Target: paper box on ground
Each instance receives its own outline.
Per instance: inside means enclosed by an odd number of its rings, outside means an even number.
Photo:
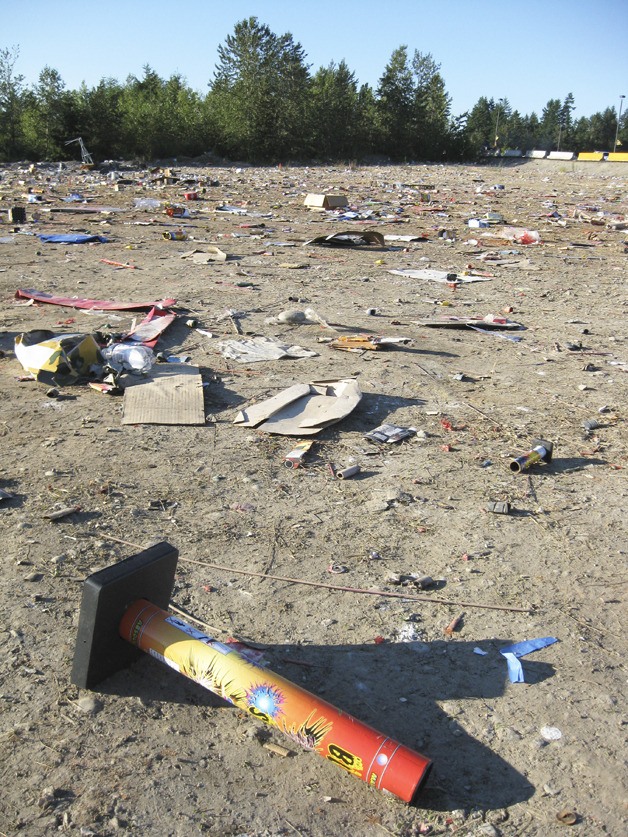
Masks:
[[[307,195],[304,201],[304,205],[311,209],[326,210],[344,207],[348,205],[348,201],[346,196],[340,195],[318,194],[311,193]]]

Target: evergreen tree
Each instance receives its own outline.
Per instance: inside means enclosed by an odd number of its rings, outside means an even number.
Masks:
[[[58,71],[46,65],[40,72],[37,83],[26,98],[26,106],[23,113],[23,123],[25,143],[30,155],[46,160],[57,160],[67,158],[65,143],[69,138],[71,98],[65,91],[65,85]]]
[[[414,123],[416,127],[416,135],[413,143],[417,156],[424,159],[439,160],[445,154],[449,143],[450,98],[446,92],[444,81],[440,73],[440,65],[435,62],[431,54],[423,54],[415,50],[412,62],[412,69],[415,81],[414,94]]]
[[[107,78],[100,81],[96,87],[90,89],[83,83],[79,89],[72,94],[77,114],[77,124],[75,135],[83,138],[94,159],[110,159],[124,156],[125,149],[122,143],[123,133],[123,120],[121,108],[122,88],[115,79]]]
[[[558,151],[562,147],[570,147],[573,141],[573,127],[572,112],[575,108],[573,93],[569,93],[565,99],[561,107],[558,118],[559,126],[559,134]]]
[[[314,155],[323,159],[338,158],[347,159],[355,156],[357,148],[357,134],[359,114],[359,98],[355,76],[349,69],[343,59],[337,66],[333,61],[326,69],[321,67],[313,77],[311,89],[313,139],[312,144]]]
[[[474,106],[468,116],[465,129],[469,149],[476,156],[494,147],[496,132],[495,105],[494,100],[482,96]]]
[[[0,49],[0,159],[8,160],[15,159],[19,154],[21,146],[21,115],[23,107],[24,77],[15,73],[15,67],[19,57],[19,47]]]
[[[414,107],[415,92],[411,68],[409,64],[407,46],[403,45],[394,50],[379,81],[377,92],[377,106],[379,129],[382,145],[381,150],[397,160],[406,159],[411,153],[415,134]]]
[[[221,139],[222,150],[232,156],[241,156],[249,160],[270,160],[293,156],[303,149],[309,134],[309,72],[302,47],[288,34],[279,37],[253,16],[236,24],[234,31],[218,49],[219,61],[211,87],[211,107]]]
[[[549,99],[542,112],[540,125],[541,137],[540,147],[546,150],[553,150],[557,147],[559,140],[562,105],[559,99]]]

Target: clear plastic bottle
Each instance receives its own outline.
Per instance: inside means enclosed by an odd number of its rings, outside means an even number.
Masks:
[[[105,362],[117,372],[127,371],[136,374],[142,374],[147,373],[151,369],[155,362],[155,357],[153,351],[149,348],[143,345],[138,345],[122,343],[114,343],[100,350]]]

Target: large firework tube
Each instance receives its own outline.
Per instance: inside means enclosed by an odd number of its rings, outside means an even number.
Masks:
[[[540,462],[550,463],[552,459],[553,449],[553,443],[543,440],[534,440],[532,443],[532,449],[526,453],[512,460],[510,464],[510,470],[516,473],[522,472],[531,466]]]
[[[285,734],[296,743],[317,753],[375,788],[392,794],[406,802],[413,802],[431,767],[430,760],[370,727],[270,670],[252,662],[232,647],[205,635],[176,617],[145,600],[138,600],[128,608],[120,624],[120,635],[126,640],[217,695]]]

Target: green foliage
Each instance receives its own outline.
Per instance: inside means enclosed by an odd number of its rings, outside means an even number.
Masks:
[[[19,57],[19,50],[16,46],[10,49],[0,49],[0,159],[13,159],[19,152],[21,145],[21,115],[24,93],[23,89],[24,77],[15,73],[15,66]]]
[[[379,132],[379,138],[384,150],[395,160],[406,159],[412,152],[415,129],[415,88],[411,69],[408,58],[408,48],[404,45],[394,50],[381,78],[377,90],[377,125]]]
[[[415,155],[421,159],[434,160],[442,159],[447,153],[450,142],[450,98],[446,92],[444,81],[440,73],[440,65],[435,62],[431,54],[423,54],[415,50],[412,62],[412,68],[415,81],[414,94],[414,109],[413,120],[415,128],[414,147]]]
[[[236,24],[234,32],[218,50],[219,61],[213,81],[210,86],[211,109],[218,133],[220,150],[229,156],[262,161],[289,159],[303,152],[310,135],[310,108],[309,101],[310,79],[303,49],[289,34],[278,36],[253,16]]]
[[[399,160],[467,160],[508,148],[530,149],[613,150],[616,134],[620,149],[628,149],[628,115],[613,108],[574,120],[575,101],[571,91],[563,100],[550,98],[540,114],[521,115],[505,97],[497,101],[481,96],[470,111],[454,117],[440,66],[431,54],[414,51],[411,58],[406,44],[394,49],[374,91],[368,84],[360,86],[344,59],[310,73],[303,47],[288,33],[278,36],[252,16],[237,23],[218,50],[218,62],[206,96],[192,90],[179,73],[163,80],[150,66],[144,66],[142,77],[129,76],[124,83],[107,77],[91,88],[84,84],[77,90],[68,90],[56,69],[44,66],[35,85],[25,88],[24,77],[18,73],[19,47],[0,48],[0,160],[33,159],[78,159],[77,147],[66,142],[81,135],[95,159],[139,158],[144,160],[198,155],[206,151],[252,162],[276,162],[303,159],[350,161],[377,155]]]

